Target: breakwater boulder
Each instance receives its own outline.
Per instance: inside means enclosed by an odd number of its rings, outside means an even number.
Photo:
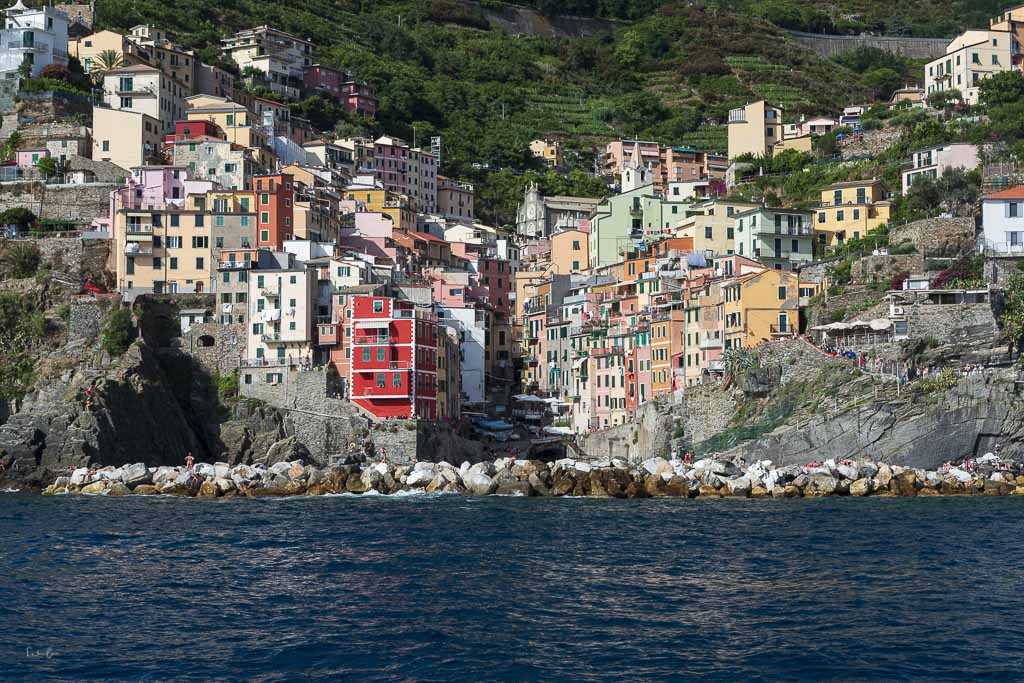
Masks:
[[[352,463],[321,468],[298,460],[277,462],[272,465],[238,465],[198,463],[191,467],[148,467],[142,462],[117,467],[81,468],[55,479],[43,494],[150,495],[214,498],[341,494],[453,493],[470,495],[575,496],[626,498],[784,498],[841,496],[1024,495],[1024,465],[991,454],[977,460],[930,471],[867,461],[831,461],[776,467],[767,459],[750,464],[706,458],[693,463],[655,458],[634,465],[618,459],[593,464],[564,458],[553,463],[505,458],[474,464],[427,463]]]

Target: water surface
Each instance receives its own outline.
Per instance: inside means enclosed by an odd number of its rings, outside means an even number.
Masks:
[[[429,680],[735,680],[1007,680],[1024,678],[1024,601],[1022,587],[1024,501],[1017,498],[832,499],[783,501],[723,501],[478,498],[446,496],[292,498],[276,500],[184,500],[172,498],[44,497],[0,494],[0,652],[5,680]]]

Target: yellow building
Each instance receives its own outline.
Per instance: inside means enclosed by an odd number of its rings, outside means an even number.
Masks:
[[[161,145],[163,141],[160,121],[146,114],[97,106],[93,110],[93,143],[92,158],[113,163],[127,170],[154,162],[159,158]]]
[[[180,207],[171,202],[153,207],[139,205],[130,199],[119,207],[112,218],[113,232],[116,242],[116,272],[119,291],[130,298],[142,293],[188,293],[215,292],[218,286],[214,276],[223,251],[253,248],[256,243],[255,196],[250,192],[212,190],[201,194],[190,194]]]
[[[774,146],[783,139],[783,113],[781,108],[772,106],[762,100],[730,111],[728,123],[728,158],[731,160],[746,153],[757,157],[767,157],[772,155]]]
[[[560,166],[562,162],[561,149],[561,143],[557,141],[553,141],[539,139],[531,141],[529,146],[532,156],[542,160],[549,168],[556,168]]]
[[[694,205],[687,210],[687,216],[676,224],[676,236],[693,238],[693,250],[703,252],[710,251],[716,255],[732,255],[736,249],[735,222],[734,217],[738,214],[760,206],[759,204],[725,199],[716,199]]]
[[[416,213],[411,206],[407,197],[378,186],[364,183],[354,183],[347,186],[343,192],[343,199],[356,203],[361,211],[383,214],[391,219],[396,229],[404,231],[417,230]]]
[[[226,140],[251,150],[254,161],[259,168],[270,169],[274,167],[275,156],[270,149],[267,136],[260,128],[256,127],[256,120],[253,114],[243,106],[226,98],[210,95],[200,94],[185,98],[186,114],[187,121],[211,121],[224,132]]]
[[[127,36],[108,30],[102,30],[75,40],[68,40],[68,52],[70,56],[78,58],[85,72],[89,73],[127,66],[143,64],[150,64],[150,56],[147,50],[134,42]],[[119,64],[105,64],[99,56],[104,52],[116,53],[119,57]]]
[[[585,232],[574,229],[570,229],[551,235],[551,273],[558,274],[580,273],[586,271],[589,267],[589,235]]]
[[[799,277],[792,272],[771,269],[758,273],[753,273],[725,281],[722,285],[722,312],[724,320],[724,350],[735,348],[751,348],[769,340],[795,336],[799,331]]]
[[[460,418],[461,394],[461,381],[460,344],[457,330],[444,326],[438,326],[438,343],[436,360],[437,382],[436,402],[438,419],[456,419]]]
[[[833,184],[821,190],[821,202],[817,208],[814,229],[817,248],[822,251],[842,245],[847,239],[864,237],[872,230],[888,222],[890,216],[891,204],[886,198],[886,190],[879,180],[872,179]]]

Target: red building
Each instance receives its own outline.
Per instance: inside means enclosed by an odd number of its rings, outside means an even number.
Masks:
[[[187,140],[205,137],[210,137],[225,140],[226,136],[222,129],[213,121],[203,120],[198,120],[190,121],[175,121],[175,131],[173,135],[170,134],[165,137],[165,142],[169,144],[179,140]]]
[[[366,83],[353,80],[349,74],[342,70],[319,64],[304,67],[304,86],[308,94],[317,93],[324,93],[341,102],[347,111],[356,113],[368,117],[375,117],[377,110],[377,99],[373,87]]]
[[[351,401],[377,418],[397,417],[431,419],[437,419],[437,321],[433,313],[417,310],[412,302],[377,296],[341,295],[336,300],[333,318],[338,324],[337,343],[331,351],[332,363],[344,381],[346,394]]]
[[[502,259],[490,258],[479,258],[478,263],[478,281],[481,286],[487,289],[489,293],[488,298],[500,320],[508,320],[510,316],[510,298],[513,287],[514,274],[511,273],[508,262]]]
[[[283,248],[283,240],[292,239],[294,202],[294,186],[291,174],[268,174],[254,177],[254,184],[257,200],[257,247],[269,247],[279,251]]]

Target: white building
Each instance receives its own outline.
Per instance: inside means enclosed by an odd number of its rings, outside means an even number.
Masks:
[[[995,73],[1012,69],[1012,48],[1013,36],[1009,31],[969,30],[953,39],[947,47],[945,55],[928,63],[925,68],[926,98],[938,92],[958,90],[966,104],[977,105],[979,82]]]
[[[904,196],[916,178],[923,177],[929,177],[934,179],[942,175],[947,168],[960,168],[966,170],[976,169],[980,163],[978,146],[968,143],[952,143],[911,151],[911,168],[902,172],[902,192]]]
[[[462,358],[461,364],[462,394],[462,404],[480,404],[486,400],[485,389],[486,364],[485,360],[486,340],[486,312],[471,308],[437,306],[438,323],[458,331],[461,342]]]
[[[160,121],[163,133],[173,133],[176,121],[185,119],[185,98],[188,94],[187,89],[179,82],[168,76],[157,67],[138,64],[109,71],[104,74],[103,89],[104,101],[112,109],[129,111],[144,114]]]
[[[243,72],[249,67],[261,72],[270,90],[291,99],[299,99],[303,88],[304,68],[313,64],[313,47],[312,43],[266,25],[241,31],[222,41],[222,50],[228,58],[235,62]]]
[[[292,364],[305,360],[313,360],[313,315],[317,284],[317,273],[289,255],[287,268],[254,270],[250,272],[248,294],[250,323],[247,336],[247,359],[258,360],[270,366]]]
[[[15,4],[5,10],[5,25],[0,34],[0,70],[5,78],[15,78],[19,68],[26,59],[32,64],[31,77],[38,77],[43,68],[51,64],[68,65],[68,15],[50,6],[27,8],[21,0],[17,0]]]
[[[982,210],[983,232],[979,246],[986,252],[997,254],[1017,253],[1024,255],[1024,185],[987,195],[982,200]]]

